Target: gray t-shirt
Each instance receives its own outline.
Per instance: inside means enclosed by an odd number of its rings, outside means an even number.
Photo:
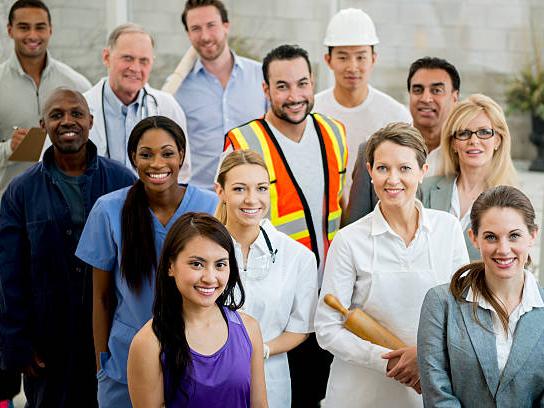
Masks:
[[[73,225],[72,229],[78,239],[81,234],[85,221],[85,209],[83,195],[80,186],[81,181],[84,176],[71,176],[67,175],[55,165],[51,167],[51,169],[53,178],[57,185],[60,189],[68,205]]]

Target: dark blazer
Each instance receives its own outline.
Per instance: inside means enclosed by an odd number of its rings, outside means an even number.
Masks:
[[[378,201],[375,191],[371,183],[371,179],[366,166],[365,152],[366,142],[360,144],[352,176],[352,181],[347,208],[342,217],[342,226],[347,225],[363,217],[372,211],[376,205]]]
[[[445,284],[430,289],[423,303],[419,324],[417,348],[423,398],[425,407],[476,407],[480,408],[503,407],[544,407],[544,308],[535,308],[521,317],[517,324],[509,357],[502,375],[499,374],[491,311],[478,307],[477,315],[483,327],[474,319],[472,302],[457,302]],[[540,295],[544,300],[544,290],[540,288]]]
[[[422,201],[424,207],[450,212],[451,201],[453,190],[453,184],[456,177],[450,176],[434,176],[424,179],[421,189]],[[478,249],[474,247],[468,235],[468,230],[470,227],[469,225],[463,232],[470,260],[472,262],[480,259],[480,253]]]

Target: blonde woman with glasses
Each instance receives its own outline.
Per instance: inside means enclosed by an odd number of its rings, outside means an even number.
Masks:
[[[454,107],[444,125],[441,136],[442,156],[442,165],[437,175],[424,180],[422,187],[422,201],[425,207],[449,212],[459,219],[465,236],[465,240],[471,261],[478,260],[481,256],[469,239],[468,232],[470,225],[470,211],[475,200],[485,190],[500,185],[516,185],[517,176],[511,158],[511,137],[502,108],[490,98],[481,94],[474,94]]]

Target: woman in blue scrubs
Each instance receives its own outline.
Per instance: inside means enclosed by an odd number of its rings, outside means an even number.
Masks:
[[[212,193],[187,184],[178,184],[179,170],[183,163],[186,144],[186,138],[181,128],[169,118],[154,115],[143,120],[133,129],[128,142],[128,156],[133,166],[138,171],[139,180],[131,187],[119,190],[101,197],[91,211],[80,240],[76,254],[82,260],[93,266],[93,332],[98,373],[98,399],[100,407],[131,407],[127,384],[127,363],[129,347],[134,335],[151,317],[157,261],[166,235],[170,228],[180,216],[189,211],[214,213],[218,198]]]

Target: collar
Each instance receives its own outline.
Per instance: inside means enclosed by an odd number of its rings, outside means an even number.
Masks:
[[[399,235],[393,231],[387,222],[381,211],[380,202],[378,202],[373,212],[371,231],[371,235],[379,235],[388,232],[395,235]],[[418,211],[418,228],[416,232],[416,237],[422,228],[427,231],[431,231],[431,223],[428,216],[424,210],[423,205],[417,198],[415,201],[415,205]]]
[[[84,174],[94,171],[98,168],[98,158],[96,145],[89,139],[86,145],[87,155],[87,165],[86,170]],[[44,153],[42,161],[43,166],[48,173],[50,173],[53,166],[56,166],[54,159],[54,147],[52,144]]]
[[[20,75],[27,75],[23,69],[19,60],[14,50],[8,59],[8,63],[10,68],[14,70]],[[43,77],[49,72],[50,68],[53,63],[54,59],[50,55],[49,51],[46,51],[46,61],[45,66],[40,76]]]
[[[544,307],[544,299],[543,301],[535,276],[529,271],[524,269],[524,283],[521,302],[520,304],[522,313],[526,313],[537,307]],[[471,302],[477,302],[480,307],[489,310],[494,310],[489,302],[481,296],[476,297],[471,287],[469,288],[466,297],[466,301]]]
[[[234,61],[233,66],[233,73],[237,67],[238,68],[242,70],[244,70],[244,66],[243,61],[235,52],[234,50],[230,49],[229,49]],[[192,73],[197,74],[202,71],[207,72],[203,64],[202,64],[200,56],[196,59],[192,72]]]
[[[262,231],[260,231],[258,236],[256,240],[250,245],[250,250],[257,249],[260,253],[267,254],[269,253],[269,250],[263,235]],[[274,235],[275,229],[267,218],[260,221],[260,226],[265,230],[268,235],[273,247],[275,248],[274,239]],[[235,246],[240,247],[240,244],[232,237]]]
[[[127,106],[118,98],[113,91],[109,83],[109,79],[106,77],[104,84],[104,98],[108,105],[114,109],[117,113],[121,114],[124,107],[129,107],[136,106],[136,109],[139,109],[142,104],[143,96],[144,94],[143,87],[139,92],[136,100]]]

